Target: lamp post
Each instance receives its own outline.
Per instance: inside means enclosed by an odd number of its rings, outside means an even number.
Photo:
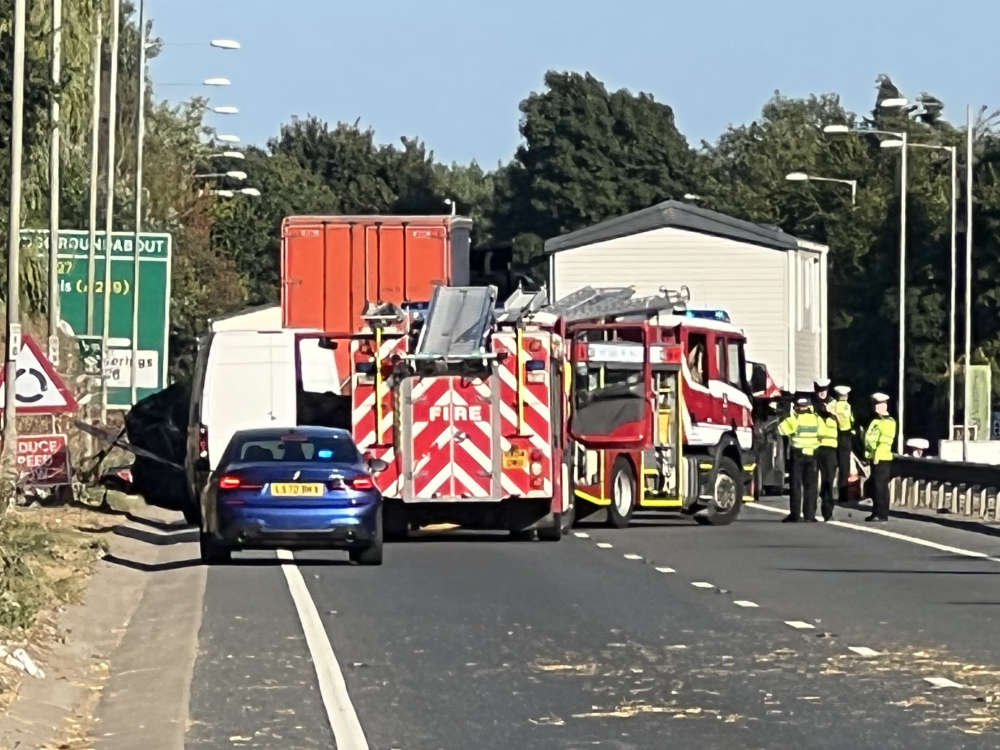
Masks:
[[[880,143],[881,148],[899,148],[901,156],[900,169],[901,182],[900,195],[899,268],[899,313],[898,336],[898,403],[896,452],[901,455],[904,451],[905,378],[906,285],[905,267],[906,261],[907,169],[908,134],[905,130],[900,132],[871,129],[852,128],[846,125],[829,125],[823,128],[824,133],[833,134],[883,135],[891,138]],[[886,99],[879,105],[886,108],[906,106],[906,99]]]
[[[851,179],[831,178],[812,175],[802,172],[792,172],[787,174],[785,179],[788,181],[797,182],[814,181],[844,184],[850,186],[851,190],[851,202],[853,207],[856,204],[857,180]]]
[[[108,353],[111,292],[111,277],[116,151],[117,101],[117,89],[120,13],[120,0],[111,0],[110,72],[109,73],[107,161],[105,228],[104,245],[103,313],[102,318],[102,367],[106,366]],[[108,402],[108,394],[107,379],[102,371],[101,422],[107,424]]]
[[[231,170],[225,172],[207,173],[195,174],[192,178],[201,179],[226,178],[244,182],[248,176],[246,172],[238,170]]]
[[[86,326],[86,334],[91,336],[95,334],[94,314],[95,256],[99,167],[100,116],[101,106],[101,55],[103,35],[102,9],[98,4],[95,8],[95,24],[93,45],[91,107],[91,138],[88,235],[88,267]]]
[[[968,461],[969,427],[969,413],[971,397],[971,383],[970,372],[971,356],[972,264],[972,228],[973,210],[972,201],[974,133],[973,129],[972,108],[968,105],[967,111],[966,174],[966,234],[965,285],[965,340],[964,345],[965,367],[963,417],[963,461]]]
[[[48,356],[53,365],[59,365],[59,341],[57,330],[60,317],[60,305],[58,271],[58,257],[60,214],[60,104],[57,92],[61,82],[62,30],[62,0],[51,0],[51,79],[54,87],[51,96],[50,110],[49,165],[49,205],[48,300]]]

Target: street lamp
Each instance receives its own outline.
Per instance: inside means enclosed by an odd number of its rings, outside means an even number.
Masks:
[[[829,134],[847,134],[888,136],[889,140],[882,142],[881,146],[885,148],[899,148],[901,156],[900,167],[900,221],[899,244],[899,310],[898,351],[898,424],[896,454],[904,454],[905,360],[906,300],[906,279],[905,275],[906,253],[907,166],[907,155],[908,133],[904,131],[889,131],[851,127],[844,125],[829,125],[823,128],[823,132]],[[879,106],[886,108],[905,106],[906,102],[904,98],[885,99]]]
[[[212,111],[218,114],[231,115],[239,114],[239,108],[235,106],[212,106]]]
[[[233,50],[241,49],[241,45],[238,41],[230,39],[214,39],[210,41],[210,46],[220,49]]]
[[[225,143],[237,144],[241,142],[239,137],[233,134],[224,134],[216,133],[214,137],[217,141]]]
[[[850,186],[851,190],[851,198],[852,206],[856,205],[857,180],[849,179],[821,177],[808,174],[804,172],[792,172],[787,174],[785,179],[788,181],[797,182],[814,181],[844,184]]]
[[[238,170],[231,170],[226,172],[206,173],[192,175],[195,178],[207,179],[216,178],[227,178],[240,181],[246,180],[248,176],[246,172]]]
[[[218,197],[228,198],[232,198],[238,195],[242,195],[250,197],[261,197],[261,192],[256,188],[249,187],[236,190],[230,189],[219,189],[211,190],[210,193]]]
[[[224,151],[220,153],[216,153],[209,156],[209,158],[216,159],[224,159],[245,160],[245,153],[239,151],[231,150],[229,151]]]

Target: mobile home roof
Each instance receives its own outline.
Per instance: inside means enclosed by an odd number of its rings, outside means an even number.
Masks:
[[[727,238],[743,242],[784,250],[796,249],[800,246],[798,239],[773,226],[755,223],[679,201],[669,200],[627,215],[610,219],[592,226],[547,240],[544,246],[545,253],[554,253],[621,237],[662,228],[678,228]]]

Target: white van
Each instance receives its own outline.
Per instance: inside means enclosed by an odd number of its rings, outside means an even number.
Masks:
[[[338,344],[318,332],[303,332],[284,329],[267,331],[251,330],[221,330],[209,332],[201,341],[192,384],[185,468],[193,500],[197,504],[200,490],[209,473],[216,469],[220,458],[233,434],[241,429],[307,424],[320,426],[345,427],[349,417],[349,397],[342,397],[334,351]]]

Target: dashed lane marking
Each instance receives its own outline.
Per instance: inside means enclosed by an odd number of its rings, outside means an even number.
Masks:
[[[597,542],[595,546],[601,549],[610,549],[614,546],[612,544],[605,542]]]
[[[664,566],[660,566],[655,568],[656,571],[663,574],[671,574],[676,573],[675,569],[668,567]]]
[[[1000,563],[1000,557],[994,556],[984,553],[943,544],[876,527],[832,520],[826,524],[859,532],[868,533],[941,551],[971,558],[987,560],[996,563]],[[768,512],[786,515],[786,510],[765,505],[755,504],[749,507]]]
[[[875,650],[865,646],[849,646],[848,649],[858,655],[865,658],[873,658],[882,656],[881,652]]]
[[[694,587],[702,589],[714,589],[715,587],[713,583],[702,581],[695,581],[690,584]]]
[[[643,560],[642,556],[634,553],[627,553],[622,556],[628,560]]]
[[[924,680],[936,688],[962,688],[966,686],[944,677],[925,677]]]
[[[792,628],[800,630],[808,630],[815,629],[815,626],[813,624],[803,621],[799,621],[793,620],[791,621],[785,621],[784,624]]]
[[[758,608],[758,604],[752,601],[744,600],[737,600],[733,602],[736,606],[746,608]]]
[[[586,539],[590,538],[590,536],[587,532],[583,532],[577,531],[578,532],[574,532],[574,537],[582,539]]]
[[[354,707],[350,699],[342,672],[312,598],[309,593],[293,555],[289,550],[279,549],[277,555],[303,630],[319,684],[321,696],[338,750],[368,750],[369,746]]]

